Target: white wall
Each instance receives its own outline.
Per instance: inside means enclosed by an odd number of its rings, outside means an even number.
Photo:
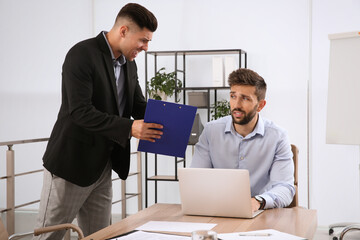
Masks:
[[[53,126],[56,119],[60,104],[61,78],[61,68],[65,55],[70,47],[81,40],[92,36],[92,2],[87,0],[79,0],[75,1],[69,0],[59,1],[37,0],[28,1],[18,0],[0,0],[0,105],[0,142],[15,140],[49,137]],[[33,144],[19,145],[14,147],[16,159],[16,173],[42,168],[42,157],[46,144]],[[16,204],[22,203],[39,199],[42,183],[42,174],[36,174],[32,177],[24,176],[16,178]],[[5,176],[5,153],[6,147],[0,147],[0,175]],[[0,181],[0,208],[5,206],[5,181]]]
[[[311,143],[311,207],[318,210],[318,220],[319,224],[328,224],[341,221],[360,221],[359,174],[359,146],[353,146],[325,144],[327,91],[329,65],[329,58],[330,42],[327,34],[356,31],[360,31],[360,14],[360,1],[352,0],[334,0],[330,1],[324,0],[313,0],[312,51],[312,81],[311,122],[312,120]],[[357,102],[343,107],[347,107],[358,111]],[[341,116],[345,118],[348,116]]]
[[[179,0],[175,1],[158,0],[150,1],[135,1],[149,8],[159,19],[159,28],[154,34],[149,50],[176,50],[241,48],[248,52],[248,67],[256,71],[265,78],[268,84],[267,105],[262,114],[288,130],[291,141],[300,148],[299,179],[300,204],[307,207],[307,128],[307,113],[308,81],[311,80],[311,170],[310,207],[318,210],[319,226],[338,221],[359,219],[359,198],[358,147],[325,145],[325,124],[329,45],[327,35],[329,33],[360,30],[355,24],[359,22],[359,0],[313,0],[312,16],[313,22],[309,22],[311,11],[309,0],[294,1],[282,0],[269,1],[265,0],[248,1],[244,0],[204,1]],[[30,1],[18,0],[0,0],[0,70],[0,141],[45,137],[49,135],[56,118],[60,102],[61,67],[65,54],[74,43],[97,34],[102,30],[110,30],[119,9],[129,1],[104,0],[58,1],[34,0]],[[24,147],[24,154],[17,150],[17,171],[24,171],[33,166],[41,166],[41,158],[45,146]],[[179,202],[176,183],[169,183],[159,186],[159,202]],[[19,191],[32,198],[19,195],[19,201],[26,201],[36,199],[40,190],[29,191],[25,181],[19,185]],[[144,53],[137,57],[141,87],[144,87]],[[1,147],[0,156],[0,176],[4,173],[5,148]],[[31,180],[36,189],[40,189],[42,184],[41,177]],[[171,171],[168,161],[163,163],[164,171]],[[203,72],[211,69],[203,69],[193,74],[201,77]],[[4,206],[4,196],[0,194],[0,207]],[[5,185],[0,182],[0,191],[5,192]],[[309,41],[312,35],[311,56]],[[189,79],[195,86],[198,80]]]

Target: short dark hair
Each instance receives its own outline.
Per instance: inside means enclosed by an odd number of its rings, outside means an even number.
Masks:
[[[265,99],[266,92],[267,86],[263,78],[257,73],[249,69],[241,68],[239,69],[234,71],[230,74],[228,79],[228,83],[230,87],[234,85],[240,85],[255,86],[256,89],[255,92],[256,95],[259,101]]]
[[[152,32],[155,32],[157,28],[158,23],[156,17],[153,15],[154,14],[144,7],[138,4],[134,3],[128,3],[120,10],[116,18],[117,23],[118,19],[123,17],[128,18],[135,23],[142,29],[145,27],[146,28]]]

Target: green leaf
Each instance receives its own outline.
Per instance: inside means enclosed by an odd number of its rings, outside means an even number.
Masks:
[[[212,120],[216,120],[216,119],[230,115],[230,105],[229,101],[225,100],[220,100],[222,101],[217,101],[215,105],[214,103],[212,106],[213,109],[211,111],[212,116]]]

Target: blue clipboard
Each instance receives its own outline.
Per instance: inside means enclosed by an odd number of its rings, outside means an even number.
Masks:
[[[157,123],[163,125],[163,134],[161,139],[156,139],[156,142],[152,142],[144,140],[139,140],[138,151],[147,152],[178,157],[185,157],[185,153],[193,124],[197,109],[198,108],[192,106],[161,101],[157,100],[149,99],[147,105],[145,113],[144,122],[151,123]]]

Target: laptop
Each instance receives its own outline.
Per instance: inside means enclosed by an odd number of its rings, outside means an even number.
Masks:
[[[251,196],[249,174],[248,170],[242,169],[225,169],[203,168],[180,168],[178,172],[180,194],[182,209],[183,213],[189,215],[217,216],[221,217],[252,218],[263,212],[263,210],[259,210],[253,213],[251,206]]]

